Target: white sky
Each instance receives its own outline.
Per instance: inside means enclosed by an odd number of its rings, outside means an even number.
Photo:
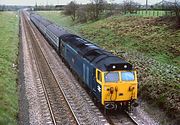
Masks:
[[[71,1],[73,0],[0,0],[0,5],[35,5],[36,1],[38,5],[48,5],[46,4],[50,5],[63,4],[67,4]],[[78,3],[83,3],[81,4],[86,3],[87,3],[91,0],[74,0]],[[163,0],[148,0],[149,2],[149,4],[154,4]],[[132,0],[141,4],[145,4],[145,1],[147,0]],[[125,0],[112,0],[113,1],[116,3],[121,3]],[[176,1],[174,0],[165,0],[168,1]],[[108,2],[111,1],[111,0],[107,0]],[[180,1],[180,0],[176,0],[179,1]]]

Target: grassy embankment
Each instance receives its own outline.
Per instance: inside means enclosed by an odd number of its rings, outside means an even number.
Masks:
[[[17,123],[18,103],[17,84],[16,82],[17,78],[17,71],[15,67],[13,69],[13,64],[17,64],[18,44],[19,40],[18,35],[18,17],[15,15],[18,13],[12,12],[0,12],[0,125],[16,125]]]
[[[57,12],[40,12],[40,14],[62,26],[66,27],[92,41],[104,48],[111,51],[135,65],[138,69],[139,85],[139,95],[143,98],[149,101],[153,104],[159,106],[166,111],[167,114],[176,119],[178,119],[180,112],[180,73],[180,31],[173,28],[174,19],[171,20],[167,19],[151,17],[121,16],[115,16],[95,22],[91,22],[83,24],[73,24],[70,20],[70,18],[63,15]],[[119,50],[121,53],[118,53]]]

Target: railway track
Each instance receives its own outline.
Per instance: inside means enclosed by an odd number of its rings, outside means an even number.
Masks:
[[[145,125],[144,122],[134,115],[132,114],[134,113],[129,113],[125,111],[126,115],[133,121],[135,125]]]
[[[28,21],[25,15],[23,13],[23,23],[25,27],[26,31],[25,30],[26,35],[31,43],[30,43],[32,46],[32,51],[34,55],[35,59],[35,63],[37,64],[37,68],[40,78],[41,84],[42,82],[43,89],[42,93],[44,93],[46,101],[48,103],[48,107],[51,115],[51,119],[47,120],[46,124],[52,124],[56,125],[61,124],[80,124],[79,121],[75,115],[69,103],[66,98],[66,97],[58,83],[44,55],[43,54],[41,49],[37,42],[35,36],[34,38],[34,33],[31,26]]]
[[[117,112],[116,111],[113,113],[108,115],[108,118],[111,124],[114,125],[146,125],[142,122],[144,121],[142,121],[135,116],[131,113],[125,112],[127,111],[123,111]]]
[[[132,119],[134,118],[130,116],[129,113],[124,112],[126,111],[120,111],[122,110],[118,111],[111,111],[107,112],[107,116],[106,116],[108,120],[111,125],[142,125],[138,123],[138,121],[137,123],[135,119]]]
[[[41,83],[43,83],[42,86],[41,93],[45,93],[44,94],[46,98],[42,101],[48,103],[48,108],[50,112],[50,117],[52,118],[47,117],[46,123],[55,125],[58,124],[108,124],[107,120],[104,117],[100,112],[96,106],[95,106],[90,98],[87,98],[87,93],[82,90],[82,87],[79,86],[79,84],[69,71],[65,65],[61,64],[62,63],[58,56],[56,55],[54,50],[51,50],[51,53],[45,51],[49,48],[46,46],[42,44],[48,44],[41,39],[45,39],[40,37],[40,34],[29,21],[25,15],[23,15],[24,19],[24,24],[26,28],[26,34],[28,37],[29,41],[31,41],[32,51],[35,58],[35,60],[40,78]],[[141,122],[136,122],[137,120],[133,115],[124,113],[125,114],[117,114],[109,116],[108,117],[110,124],[118,125],[120,124],[125,125],[123,124],[132,125],[144,125],[142,124],[138,124]],[[53,54],[59,62],[57,62],[53,59],[50,58]],[[60,70],[55,69],[58,67],[60,69],[64,69],[65,73]],[[65,79],[64,75],[68,75],[69,79]],[[79,90],[78,94],[71,90]],[[40,40],[45,43],[41,44],[37,41]],[[84,102],[89,103],[89,105],[85,104],[86,103]],[[87,111],[86,108],[90,108]]]

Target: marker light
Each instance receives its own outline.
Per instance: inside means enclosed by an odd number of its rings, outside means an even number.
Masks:
[[[114,69],[117,67],[115,66],[111,67]]]
[[[127,65],[124,65],[124,68],[127,68]]]

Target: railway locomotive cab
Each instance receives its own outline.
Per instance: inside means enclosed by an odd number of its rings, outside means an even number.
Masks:
[[[129,63],[125,62],[122,60],[115,57],[109,57],[109,59],[106,59],[107,63],[103,62],[104,66],[102,65],[100,66],[99,64],[99,69],[96,69],[96,80],[100,87],[101,86],[102,93],[101,94],[101,102],[105,107],[107,109],[116,109],[118,106],[125,109],[129,111],[132,109],[132,105],[134,104],[134,106],[135,106],[137,98],[137,76],[136,71],[132,69],[132,67]],[[107,60],[111,60],[110,62]]]
[[[88,88],[95,96],[100,103],[107,109],[117,108],[117,106],[123,107],[127,109],[130,108],[137,98],[137,75],[131,64],[116,56],[108,52],[96,45],[91,42],[80,37],[76,35],[69,33],[61,27],[54,24],[35,14],[31,14],[30,18],[31,20],[46,38],[48,41],[55,49],[58,53],[63,59],[77,75],[79,78]]]

